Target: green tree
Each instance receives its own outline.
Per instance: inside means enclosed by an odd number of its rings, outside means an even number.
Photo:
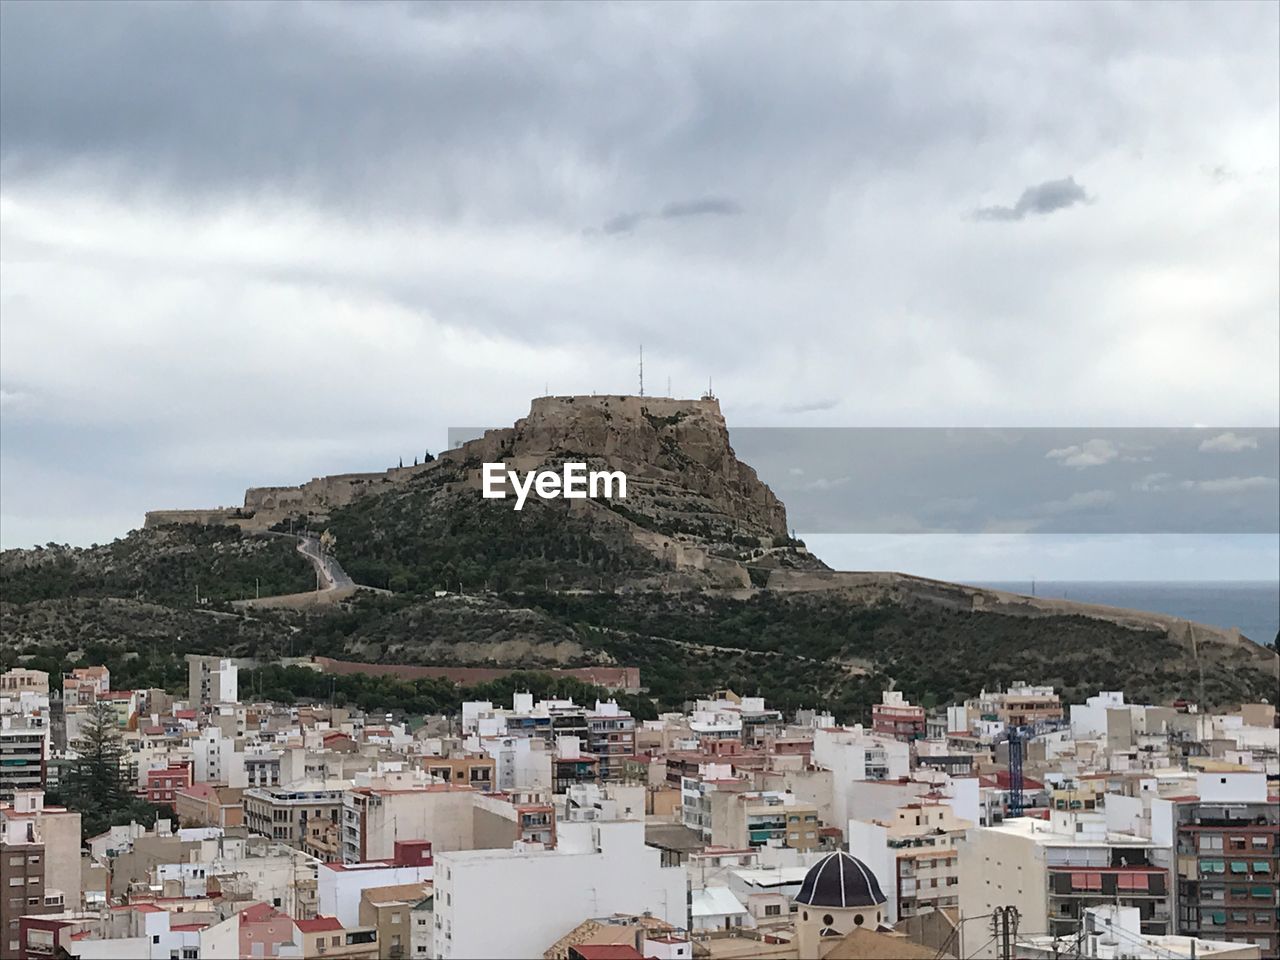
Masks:
[[[150,827],[158,815],[166,815],[166,809],[155,807],[135,795],[130,781],[126,753],[117,723],[115,710],[108,702],[98,702],[90,706],[79,737],[73,744],[77,754],[65,776],[60,793],[63,805],[82,814],[82,837],[94,837],[114,825],[136,821]]]
[[[86,836],[91,836],[102,831],[89,831],[89,820],[127,803],[132,797],[125,764],[125,751],[119,731],[114,708],[107,702],[97,702],[90,706],[81,729],[81,735],[73,745],[78,755],[69,769],[63,795],[66,805],[82,814]]]

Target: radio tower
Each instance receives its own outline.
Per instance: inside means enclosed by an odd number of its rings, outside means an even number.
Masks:
[[[643,346],[641,343],[639,351],[639,396],[644,397],[643,361]]]

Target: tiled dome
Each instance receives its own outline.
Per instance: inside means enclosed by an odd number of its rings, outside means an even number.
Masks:
[[[837,851],[822,858],[810,868],[795,899],[797,903],[818,907],[846,908],[872,906],[884,903],[886,899],[873,872],[861,861],[842,851]]]

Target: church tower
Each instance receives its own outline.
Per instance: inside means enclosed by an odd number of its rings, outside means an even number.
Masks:
[[[820,960],[830,948],[858,926],[874,930],[884,921],[884,904],[886,899],[873,872],[861,861],[842,851],[837,851],[822,858],[810,868],[795,899],[798,909],[796,915],[796,941],[800,960]]]

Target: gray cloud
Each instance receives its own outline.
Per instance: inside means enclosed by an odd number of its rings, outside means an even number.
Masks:
[[[1199,446],[1199,450],[1203,452],[1215,452],[1236,453],[1248,450],[1258,450],[1258,442],[1256,437],[1246,435],[1242,436],[1229,431],[1204,440]]]
[[[826,411],[834,408],[840,404],[840,398],[824,398],[783,405],[780,410],[787,414],[797,414]]]
[[[1045,455],[1047,459],[1058,460],[1063,466],[1081,469],[1102,465],[1114,460],[1120,456],[1120,451],[1112,441],[1094,438],[1081,443],[1051,450]]]
[[[737,216],[743,211],[739,204],[732,200],[720,198],[707,198],[699,200],[671,203],[663,207],[659,216],[665,219],[676,219],[685,217],[710,215],[721,216]]]
[[[1198,481],[1184,481],[1184,486],[1213,494],[1231,494],[1274,489],[1278,484],[1277,478],[1262,476],[1218,478]]]
[[[1277,87],[1280,16],[1273,5],[1198,6],[1050,5],[1025,18],[998,8],[852,5],[680,7],[681,30],[659,4],[0,3],[0,487],[0,537],[7,543],[110,537],[148,508],[236,501],[247,484],[288,483],[342,469],[376,469],[440,445],[449,423],[511,423],[538,393],[635,390],[635,343],[645,343],[646,381],[696,396],[712,376],[730,428],[808,423],[921,425],[1199,423],[1271,426],[1280,403],[1276,315]],[[1049,161],[1107,200],[1084,217],[1059,215],[1033,245],[1017,230],[977,230],[962,217],[993,184],[1036,184]],[[1043,453],[1107,435],[1090,430],[1044,443],[1029,455],[1043,471],[1000,492],[1027,516],[1033,503],[1068,498],[1080,474]],[[805,477],[851,477],[831,498],[885,501],[881,516],[911,514],[914,473],[894,474],[896,489],[865,489],[870,460],[810,469]],[[1160,469],[1177,478],[1214,479],[1182,461],[1129,470],[1125,448],[1084,485],[1129,484]],[[1005,209],[1030,218],[1072,198],[1040,186]],[[1276,476],[1259,451],[1240,451],[1226,474]],[[949,50],[945,84],[919,68]],[[1168,497],[1231,505],[1235,500],[1174,490]],[[1201,167],[1241,172],[1219,183]],[[984,498],[973,486],[939,495]]]
[[[737,202],[722,198],[706,198],[698,200],[668,203],[658,213],[633,212],[620,214],[605,221],[601,228],[602,232],[606,234],[630,233],[647,220],[677,220],[687,218],[711,216],[739,216],[743,210]]]
[[[1078,184],[1072,176],[1060,180],[1048,181],[1026,188],[1013,206],[990,206],[977,209],[973,215],[975,219],[993,221],[1017,221],[1025,219],[1029,215],[1046,215],[1089,199],[1083,187]]]

